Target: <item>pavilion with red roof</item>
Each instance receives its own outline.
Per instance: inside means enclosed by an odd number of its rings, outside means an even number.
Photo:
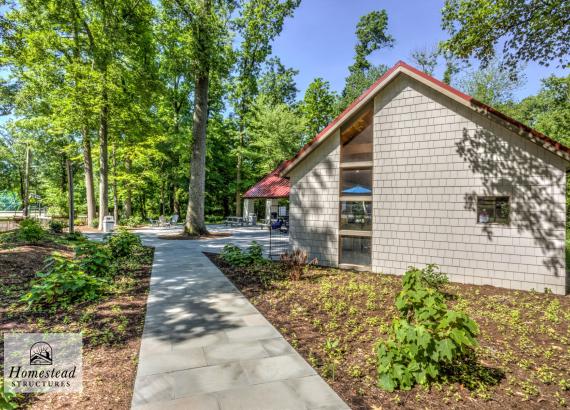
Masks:
[[[290,183],[288,178],[280,176],[281,170],[287,165],[287,161],[283,161],[277,168],[267,175],[251,188],[244,194],[243,215],[245,218],[249,218],[255,214],[254,205],[254,200],[265,200],[265,218],[267,222],[271,219],[271,214],[279,214],[278,207],[280,200],[288,200],[290,191]],[[287,213],[287,207],[284,212]]]

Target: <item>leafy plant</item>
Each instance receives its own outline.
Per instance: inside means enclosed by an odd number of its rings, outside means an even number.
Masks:
[[[104,244],[100,244],[92,241],[85,241],[75,248],[76,256],[81,269],[88,274],[98,277],[103,277],[109,274],[112,260],[111,252],[108,246]]]
[[[449,283],[449,280],[446,274],[442,272],[437,264],[429,264],[421,270],[423,279],[429,287],[436,289],[441,289],[442,286]],[[414,269],[411,266],[410,269]]]
[[[40,241],[44,238],[46,233],[37,220],[33,219],[23,219],[19,224],[19,228],[17,231],[17,238],[23,242],[36,243]]]
[[[24,301],[31,305],[49,305],[53,307],[64,307],[76,302],[98,299],[102,294],[105,288],[106,284],[104,280],[91,276],[84,272],[77,261],[71,260],[56,252],[54,252],[43,269],[37,273],[38,280],[35,280],[30,291],[22,297],[22,301]]]
[[[50,220],[49,225],[48,224],[50,233],[58,234],[63,232],[64,225],[62,222],[55,220]]]
[[[144,222],[143,218],[137,215],[136,216],[132,216],[128,218],[125,218],[121,220],[121,225],[123,226],[132,227],[136,227],[142,225]]]
[[[124,229],[119,229],[115,234],[111,235],[107,242],[113,256],[116,257],[130,256],[133,252],[134,248],[143,246],[140,237]]]
[[[427,286],[421,270],[412,267],[404,274],[402,291],[397,295],[395,304],[399,312],[400,317],[394,320],[388,339],[380,341],[376,348],[378,369],[378,385],[389,392],[398,389],[410,390],[416,383],[423,385],[441,376],[446,368],[456,365],[474,354],[473,350],[477,345],[476,337],[479,332],[477,324],[464,313],[449,310],[444,302],[443,295],[436,290]]]
[[[232,244],[226,244],[223,249],[220,255],[221,259],[230,264],[237,267],[247,267],[245,266],[260,264],[264,262],[261,245],[254,241],[253,241],[247,251],[243,251],[238,247]]]
[[[11,410],[16,409],[19,407],[15,400],[17,396],[17,393],[5,392],[4,389],[4,382],[2,377],[0,377],[0,409],[7,410]]]
[[[319,263],[316,257],[307,264],[308,256],[307,251],[297,248],[290,252],[286,252],[281,255],[280,259],[282,263],[286,265],[289,269],[290,274],[290,279],[294,281],[300,280],[304,271],[305,271],[307,266],[313,264]]]

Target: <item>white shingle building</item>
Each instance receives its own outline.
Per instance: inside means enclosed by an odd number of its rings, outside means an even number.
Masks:
[[[566,203],[566,173],[570,163],[570,150],[468,96],[400,61],[319,134],[280,170],[280,175],[290,179],[290,213],[289,218],[291,246],[305,249],[323,265],[358,268],[391,274],[402,274],[409,265],[421,266],[435,262],[456,282],[493,285],[506,288],[543,291],[545,287],[560,295],[568,292],[570,284],[566,274],[565,247]]]

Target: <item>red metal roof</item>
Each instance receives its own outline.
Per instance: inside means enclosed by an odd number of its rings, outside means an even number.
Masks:
[[[384,74],[371,86],[366,90],[356,99],[340,114],[333,120],[319,133],[310,141],[301,148],[294,157],[290,159],[280,166],[283,173],[287,173],[293,165],[295,163],[299,162],[304,153],[308,150],[317,142],[328,135],[330,130],[340,122],[348,118],[354,107],[364,99],[397,70],[403,68],[421,77],[435,85],[442,88],[469,103],[473,109],[480,109],[493,115],[527,133],[547,144],[554,149],[567,155],[565,158],[570,154],[570,148],[560,143],[506,115],[445,83],[413,67],[402,61],[399,61]]]
[[[289,197],[290,187],[289,179],[279,176],[280,173],[286,162],[283,163],[246,192],[243,197],[251,199],[260,198],[285,198]]]
[[[435,85],[442,88],[469,103],[473,109],[480,109],[491,114],[529,134],[548,145],[554,149],[567,155],[565,158],[570,154],[570,148],[529,127],[464,93],[441,81],[413,67],[402,61],[399,61],[391,68],[357,98],[340,114],[333,120],[319,133],[310,141],[301,148],[294,157],[284,162],[252,188],[245,193],[244,198],[275,198],[288,197],[290,188],[289,180],[280,176],[281,172],[288,172],[293,163],[299,162],[303,154],[317,142],[328,134],[331,129],[340,122],[348,118],[355,106],[356,106],[397,70],[403,68],[421,77]]]

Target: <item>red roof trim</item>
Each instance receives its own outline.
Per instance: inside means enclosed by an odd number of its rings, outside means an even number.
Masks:
[[[294,157],[282,164],[281,169],[285,170],[313,145],[329,132],[336,124],[345,119],[355,106],[359,104],[364,99],[377,87],[396,71],[400,67],[406,69],[439,87],[476,106],[510,124],[528,133],[551,146],[559,151],[570,155],[570,148],[552,139],[536,130],[531,128],[466,94],[443,82],[413,67],[402,61],[399,61],[384,74],[371,86],[366,90],[356,99],[340,114],[334,119],[319,133],[310,141],[301,148]]]

